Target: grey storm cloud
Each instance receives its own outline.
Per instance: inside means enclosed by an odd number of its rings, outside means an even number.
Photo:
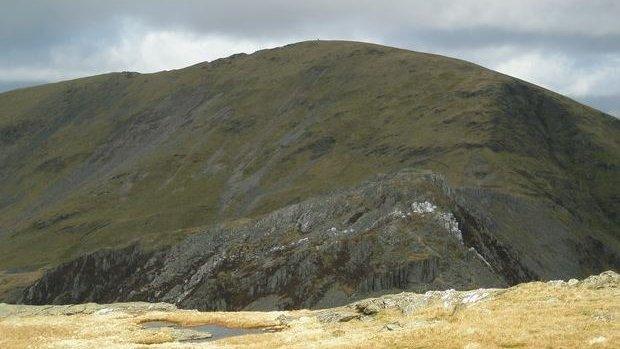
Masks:
[[[87,0],[0,0],[0,90],[117,70],[135,70],[145,72],[176,68],[242,51],[247,52],[307,39],[344,39],[366,41],[447,55],[468,60],[499,71],[528,80],[593,105],[617,116],[620,106],[620,0],[541,0],[499,1],[489,0],[385,1],[349,0],[265,1],[235,0],[222,1],[174,0],[91,1]]]

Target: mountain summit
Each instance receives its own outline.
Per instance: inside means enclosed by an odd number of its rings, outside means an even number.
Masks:
[[[464,61],[365,43],[334,41],[311,41],[202,63],[183,69],[152,74],[115,73],[0,93],[0,269],[9,273],[51,269],[20,296],[27,303],[134,300],[160,300],[203,309],[252,309],[330,306],[391,289],[416,290],[499,286],[537,279],[580,277],[620,267],[620,121],[551,91]]]

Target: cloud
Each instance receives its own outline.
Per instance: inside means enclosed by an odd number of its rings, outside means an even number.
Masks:
[[[81,67],[80,71],[88,69],[95,71],[120,70],[118,69],[148,72],[182,68],[199,62],[211,60],[241,52],[253,52],[266,46],[274,47],[285,43],[267,42],[259,42],[231,37],[220,34],[200,34],[192,32],[177,30],[159,30],[145,26],[134,21],[124,21],[121,27],[118,40],[111,44],[85,50],[80,45],[70,44],[51,48],[51,63],[56,66],[63,67]]]
[[[588,64],[581,64],[576,60],[563,54],[541,51],[531,51],[533,52],[517,53],[507,60],[496,65],[495,69],[503,73],[521,78],[530,81],[535,81],[542,86],[571,96],[598,95],[607,95],[620,94],[620,57],[607,57]]]
[[[250,53],[260,49],[282,45],[289,42],[261,42],[231,37],[219,34],[200,34],[192,32],[176,30],[157,30],[132,21],[123,21],[120,27],[118,39],[109,43],[92,43],[70,42],[50,47],[43,62],[21,64],[17,61],[9,67],[0,67],[0,81],[14,81],[25,80],[52,81],[66,79],[112,71],[139,71],[145,73],[182,68],[192,64],[215,59],[241,52]]]

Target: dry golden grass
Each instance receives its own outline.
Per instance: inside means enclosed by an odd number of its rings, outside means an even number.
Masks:
[[[267,327],[279,325],[276,317],[287,312],[218,312],[207,312],[189,311],[167,312],[162,311],[158,312],[149,312],[136,318],[138,323],[154,321],[166,321],[176,323],[187,326],[197,325],[207,323],[220,325],[228,327],[254,328],[261,327]]]
[[[438,346],[460,348],[517,348],[521,347],[538,348],[580,348],[595,344],[599,347],[617,347],[620,326],[617,319],[620,314],[620,295],[616,289],[594,290],[571,287],[556,289],[542,283],[532,283],[516,287],[488,302],[482,301],[473,306],[457,309],[454,313],[438,307],[427,309],[418,315],[430,320],[439,321],[438,325],[410,332],[387,343],[386,346],[421,348]]]
[[[616,273],[614,281],[603,286],[592,287],[587,285],[556,285],[549,283],[528,283],[505,290],[489,291],[487,298],[471,302],[462,301],[464,293],[444,292],[429,298],[408,314],[395,306],[388,306],[374,315],[345,322],[321,322],[317,316],[322,311],[230,312],[202,312],[186,310],[152,311],[145,307],[138,311],[117,310],[104,313],[65,315],[10,315],[0,319],[0,348],[9,348],[247,348],[534,348],[618,348],[620,332],[620,295]],[[139,325],[147,321],[168,321],[190,326],[208,323],[236,327],[261,327],[278,325],[282,314],[290,319],[280,332],[246,335],[199,343],[176,343],[170,329],[146,330]],[[352,307],[327,310],[335,312],[355,312]],[[385,327],[392,323],[392,330]]]

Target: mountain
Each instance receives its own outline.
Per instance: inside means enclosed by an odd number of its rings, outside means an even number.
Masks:
[[[499,286],[537,279],[581,277],[620,266],[620,120],[534,85],[460,60],[364,43],[313,41],[203,63],[183,69],[152,74],[116,73],[0,93],[0,268],[8,275],[42,269],[50,270],[20,296],[23,302],[36,303],[87,301],[162,300],[200,309],[283,308],[342,304],[350,300],[391,289],[417,290]]]

